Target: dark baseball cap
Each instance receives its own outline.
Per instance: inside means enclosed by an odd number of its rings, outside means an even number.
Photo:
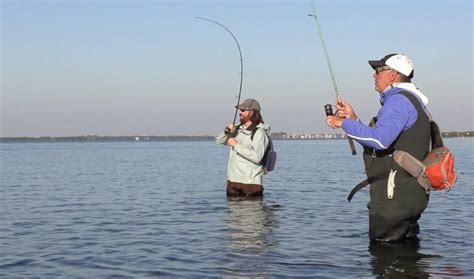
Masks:
[[[260,111],[261,109],[260,105],[259,104],[256,100],[252,99],[247,99],[242,102],[242,103],[235,107],[238,109],[247,110],[253,110]]]

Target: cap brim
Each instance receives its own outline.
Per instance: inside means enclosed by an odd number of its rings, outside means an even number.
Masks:
[[[236,109],[247,110],[252,110],[250,109],[249,108],[242,105],[235,106]]]
[[[379,67],[385,66],[385,63],[383,61],[377,60],[369,60],[368,62],[369,64],[374,70]]]

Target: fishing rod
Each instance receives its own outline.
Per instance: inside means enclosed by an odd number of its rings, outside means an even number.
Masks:
[[[237,46],[239,52],[240,58],[240,69],[241,67],[240,74],[240,83],[237,101],[236,108],[232,124],[235,126],[235,122],[237,117],[238,109],[239,108],[237,108],[240,103],[243,79],[243,61],[241,49],[237,39],[236,38],[232,32],[226,27],[222,24],[214,20],[206,18],[200,17],[194,17],[197,19],[208,21],[213,23],[221,27],[227,31],[230,34],[234,40]],[[230,132],[228,128],[226,128],[226,132]]]
[[[339,101],[340,99],[339,91],[336,82],[332,67],[327,50],[322,31],[318,18],[313,0],[311,1],[313,10],[313,14],[308,14],[308,16],[313,17],[315,20],[319,35],[322,44],[330,74],[333,85],[336,95],[336,100]],[[353,141],[353,139],[347,136],[351,150],[353,156],[357,154]],[[332,108],[333,107],[329,104],[324,106],[326,114],[327,115],[333,115]]]

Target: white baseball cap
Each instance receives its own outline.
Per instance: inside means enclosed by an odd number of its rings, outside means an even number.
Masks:
[[[414,74],[414,69],[413,64],[409,57],[403,54],[389,54],[379,60],[369,60],[368,63],[374,70],[379,67],[385,66],[389,67],[410,78],[413,78]]]

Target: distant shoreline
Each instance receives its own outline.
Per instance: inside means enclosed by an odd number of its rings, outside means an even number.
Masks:
[[[54,137],[47,136],[37,137],[0,137],[0,143],[11,143],[34,142],[151,142],[166,141],[170,142],[183,141],[214,141],[215,137],[210,135],[198,136],[117,136],[109,136],[88,135],[84,136]],[[347,135],[343,134],[289,134],[282,132],[277,133],[272,133],[270,137],[274,140],[332,140],[345,139]],[[443,138],[464,137],[474,137],[474,131],[464,131],[462,132],[442,132]]]

